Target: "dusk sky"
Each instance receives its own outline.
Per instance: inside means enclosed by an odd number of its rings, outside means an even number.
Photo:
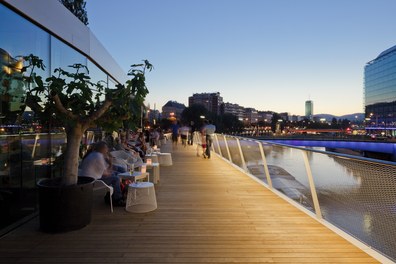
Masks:
[[[227,0],[115,0],[88,0],[87,7],[90,28],[126,72],[131,64],[137,63],[146,58],[156,67],[147,77],[150,93],[145,101],[159,110],[170,99],[188,105],[188,97],[194,93],[209,92],[220,92],[226,102],[237,103],[245,107],[304,115],[304,103],[309,98],[314,101],[314,114],[325,113],[339,115],[363,112],[363,66],[384,50],[396,45],[396,0],[247,0],[243,1]]]

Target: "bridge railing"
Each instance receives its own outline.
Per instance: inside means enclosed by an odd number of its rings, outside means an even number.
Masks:
[[[382,161],[318,150],[261,141],[228,135],[215,134],[211,148],[218,155],[236,166],[283,198],[315,217],[320,221],[346,233],[373,249],[395,261],[396,255],[396,163]]]

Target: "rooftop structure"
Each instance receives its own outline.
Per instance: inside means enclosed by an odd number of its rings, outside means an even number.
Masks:
[[[44,234],[37,230],[38,222],[37,218],[0,240],[0,254],[3,262],[14,263],[29,263],[36,262],[47,263],[84,262],[88,260],[93,263],[171,263],[236,262],[240,263],[287,262],[335,262],[346,261],[356,263],[376,262],[373,258],[328,228],[284,200],[225,161],[215,156],[210,161],[195,157],[195,149],[178,148],[172,152],[173,166],[161,167],[161,184],[156,189],[158,207],[155,211],[143,214],[129,213],[123,208],[115,208],[113,215],[103,201],[104,190],[95,192],[92,224],[83,229],[69,233],[52,235]],[[109,241],[118,242],[109,247]]]

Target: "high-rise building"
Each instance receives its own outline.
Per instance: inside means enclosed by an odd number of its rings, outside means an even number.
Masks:
[[[190,107],[195,104],[202,105],[209,111],[216,114],[220,114],[220,108],[223,103],[223,98],[221,97],[219,92],[215,92],[217,93],[196,93],[189,97],[189,107]]]
[[[313,101],[311,100],[307,100],[305,103],[305,117],[308,119],[312,120],[313,118]]]
[[[393,47],[386,50],[379,54],[379,56],[365,65],[364,72],[364,101],[366,118],[370,118],[370,122],[369,127],[373,128],[381,128],[385,131],[392,131],[392,135],[395,135],[393,127],[396,123],[396,46]]]

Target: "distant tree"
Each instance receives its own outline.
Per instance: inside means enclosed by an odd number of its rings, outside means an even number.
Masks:
[[[203,105],[195,104],[193,105],[185,108],[182,113],[181,116],[181,121],[184,123],[189,124],[193,121],[196,127],[200,127],[202,124],[202,120],[201,116],[205,116],[205,119],[211,119],[213,122],[213,117]]]
[[[226,113],[226,114],[219,116],[217,127],[217,131],[221,133],[240,132],[243,128],[243,122],[240,121],[236,116],[232,114]]]
[[[85,0],[60,0],[61,3],[70,11],[80,20],[86,25],[88,25],[89,24],[88,19],[86,8],[86,4]]]
[[[281,116],[277,113],[273,113],[273,115],[271,121],[271,128],[274,133],[276,129],[276,125],[278,122],[278,120],[283,120]],[[281,124],[281,129],[283,129],[283,125],[285,124]]]
[[[341,122],[341,128],[344,129],[348,128],[349,127],[351,122],[349,122],[351,121],[347,119],[343,119]]]
[[[331,125],[332,128],[338,128],[337,119],[336,118],[332,118]]]
[[[166,130],[170,129],[172,124],[172,121],[168,119],[164,118],[160,120],[160,125],[161,129]]]

